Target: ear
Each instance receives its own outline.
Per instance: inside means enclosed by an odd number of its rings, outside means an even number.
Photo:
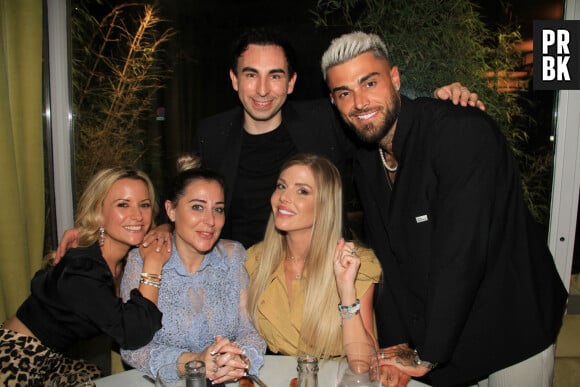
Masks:
[[[297,79],[297,72],[293,72],[295,73],[290,77],[288,84],[288,90],[287,94],[291,94],[293,91],[295,83]]]
[[[229,70],[229,74],[232,84],[232,88],[236,91],[238,91],[238,78],[234,71],[231,69]]]
[[[170,200],[166,200],[165,203],[165,207],[166,213],[171,222],[175,222],[175,209],[172,202]]]
[[[329,98],[332,105],[335,105],[335,101],[332,95],[332,93],[329,93]]]
[[[390,74],[392,83],[394,87],[397,91],[399,91],[401,84],[400,79],[400,75],[397,66],[393,66],[391,69]]]

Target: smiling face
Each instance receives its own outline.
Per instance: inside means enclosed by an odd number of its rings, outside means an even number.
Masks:
[[[317,188],[314,176],[310,167],[303,165],[294,165],[282,171],[278,179],[275,191],[271,197],[271,204],[277,230],[289,233],[310,233],[314,223],[315,216]]]
[[[103,202],[102,213],[102,226],[106,231],[105,243],[103,247],[103,251],[107,251],[109,255],[125,255],[130,246],[134,246],[141,243],[151,224],[152,216],[152,205],[149,192],[147,186],[142,180],[127,178],[116,180],[107,193]]]
[[[401,84],[397,67],[391,67],[385,59],[375,57],[372,52],[366,52],[354,58],[329,68],[327,74],[327,83],[329,87],[331,99],[338,109],[345,122],[349,124],[361,140],[370,143],[379,143],[396,124],[401,108],[400,96],[398,90]]]
[[[196,179],[189,183],[174,207],[171,201],[166,201],[165,206],[169,217],[175,225],[176,247],[181,256],[202,256],[212,248],[218,239],[225,221],[224,204],[224,192],[221,185],[217,182],[212,180]]]
[[[274,45],[260,45],[250,44],[239,58],[236,71],[229,70],[232,86],[238,93],[239,98],[244,108],[244,128],[251,133],[258,134],[273,130],[279,126],[282,120],[281,109],[287,98],[287,95],[292,93],[296,79],[296,73],[288,75],[288,64],[283,49]]]

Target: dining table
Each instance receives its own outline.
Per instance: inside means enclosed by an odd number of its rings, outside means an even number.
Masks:
[[[264,364],[259,373],[259,378],[269,387],[289,387],[291,380],[297,376],[297,357],[277,355],[266,355],[264,359]],[[137,370],[133,369],[102,378],[95,381],[96,387],[150,387],[154,385],[154,379]],[[321,360],[319,363],[319,370],[318,375],[319,387],[335,387],[338,367],[338,361],[332,360]],[[429,387],[425,384],[411,379],[407,387]],[[239,383],[234,382],[226,384],[227,387],[237,387]]]

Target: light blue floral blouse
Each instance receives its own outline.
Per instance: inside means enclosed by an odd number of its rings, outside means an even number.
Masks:
[[[186,269],[174,248],[171,257],[163,267],[161,287],[159,291],[158,307],[163,314],[162,326],[148,345],[136,350],[122,350],[121,354],[124,361],[141,371],[154,376],[162,365],[175,363],[183,352],[202,352],[215,341],[215,337],[219,335],[237,342],[251,362],[250,374],[256,374],[263,363],[263,356],[267,345],[250,321],[245,308],[249,278],[243,265],[246,259],[246,251],[240,243],[227,240],[220,240],[211,252],[205,255],[203,262],[195,273],[191,274]],[[124,300],[128,299],[131,289],[138,288],[143,262],[138,249],[133,249],[129,254],[121,286],[121,294]]]

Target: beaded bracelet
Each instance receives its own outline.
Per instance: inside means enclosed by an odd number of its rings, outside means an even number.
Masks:
[[[349,320],[354,316],[359,313],[361,305],[360,304],[360,299],[357,299],[354,304],[346,306],[343,306],[340,302],[338,305],[338,309],[340,313],[342,318],[345,319]]]

